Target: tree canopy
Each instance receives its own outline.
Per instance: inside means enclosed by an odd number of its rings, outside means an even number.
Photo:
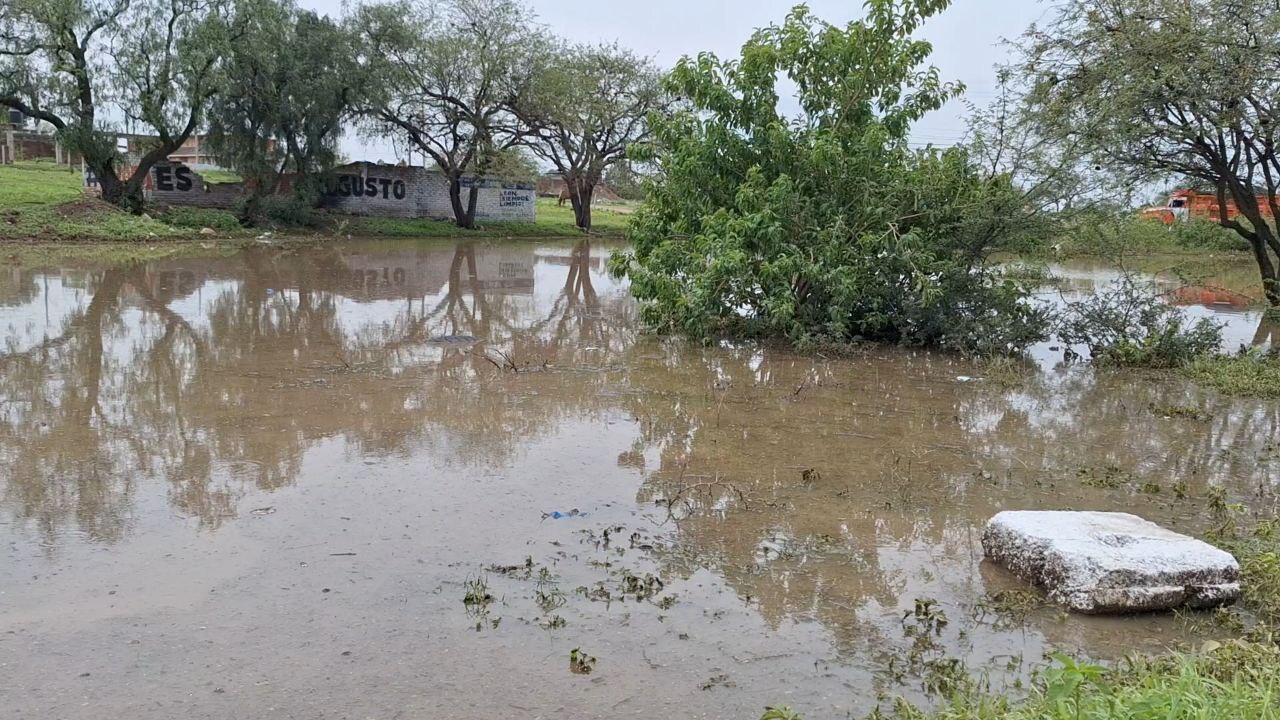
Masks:
[[[230,9],[228,0],[8,0],[0,6],[0,106],[8,106],[52,125],[69,148],[81,154],[100,184],[104,199],[142,211],[142,182],[150,168],[167,157],[201,126],[209,101],[220,86],[221,57],[236,32],[227,20]],[[115,132],[133,128],[153,135],[130,174],[122,176]]]
[[[551,165],[564,178],[574,210],[577,226],[586,232],[591,229],[591,207],[594,191],[607,169],[626,158],[628,147],[646,140],[649,135],[649,115],[666,110],[670,102],[661,84],[661,74],[653,63],[618,45],[568,45],[554,50],[534,77],[528,91],[514,97],[513,111],[528,127],[526,145],[540,158]]]
[[[1022,43],[1021,69],[1032,87],[1030,111],[1040,133],[1062,146],[1070,146],[1127,182],[1166,182],[1171,178],[1208,184],[1219,197],[1219,223],[1237,233],[1250,244],[1269,303],[1280,307],[1280,241],[1270,218],[1279,217],[1280,157],[1277,153],[1277,126],[1280,122],[1280,6],[1272,0],[1071,0],[1061,4],[1047,25],[1030,29]],[[1229,204],[1238,207],[1242,220],[1228,213]]]
[[[871,0],[864,18],[840,28],[817,20],[801,5],[782,24],[761,29],[743,46],[740,59],[724,61],[708,53],[681,60],[667,80],[667,90],[688,104],[669,117],[654,117],[652,146],[645,158],[660,169],[631,225],[632,252],[614,257],[614,270],[627,273],[647,319],[658,327],[705,337],[727,328],[786,337],[801,343],[845,343],[862,339],[942,346],[965,351],[1002,352],[1020,348],[1044,331],[1037,312],[1021,303],[1019,289],[993,279],[982,266],[982,254],[1014,196],[1007,178],[981,179],[963,149],[912,151],[906,142],[911,123],[956,95],[962,87],[942,81],[937,70],[924,64],[932,48],[912,35],[926,18],[947,6],[946,0],[905,3]],[[786,118],[779,109],[779,77],[795,85],[800,114]]]
[[[359,7],[350,24],[361,35],[362,61],[370,75],[381,78],[380,88],[366,100],[362,108],[377,135],[402,138],[434,161],[450,182],[450,199],[458,226],[473,227],[479,186],[471,182],[465,202],[462,194],[464,176],[484,176],[502,156],[503,151],[520,143],[523,130],[509,110],[513,99],[528,88],[535,55],[548,44],[544,32],[529,21],[529,10],[515,0],[436,0],[432,2],[394,2]]]
[[[260,213],[263,200],[280,190],[287,173],[295,176],[293,191],[298,202],[307,207],[318,202],[325,176],[337,160],[337,144],[360,96],[373,81],[347,62],[355,53],[350,33],[330,19],[298,8],[289,0],[238,0],[237,10],[242,36],[227,55],[226,84],[210,107],[208,141],[220,160],[238,171],[247,180],[246,199],[241,209],[242,221],[250,222]]]

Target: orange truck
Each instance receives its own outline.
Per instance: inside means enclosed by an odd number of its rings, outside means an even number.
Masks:
[[[1176,190],[1170,196],[1166,206],[1146,208],[1141,213],[1142,218],[1160,221],[1167,225],[1195,218],[1215,221],[1219,220],[1219,205],[1216,195],[1196,192],[1192,190]],[[1257,199],[1262,215],[1267,218],[1272,216],[1267,196],[1259,195]],[[1226,206],[1228,219],[1233,219],[1240,214],[1234,202],[1228,198]]]

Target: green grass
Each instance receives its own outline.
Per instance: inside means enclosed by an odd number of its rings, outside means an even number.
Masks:
[[[1029,695],[1022,700],[979,691],[972,686],[955,692],[937,708],[925,710],[900,699],[890,711],[877,710],[867,717],[881,720],[1043,720],[1277,720],[1280,716],[1280,647],[1269,636],[1257,639],[1207,643],[1197,653],[1177,653],[1158,658],[1135,657],[1111,669],[1055,654],[1053,665],[1041,671]],[[770,708],[761,720],[800,720],[800,716],[788,708]]]
[[[0,210],[42,208],[80,199],[82,195],[82,177],[79,171],[44,161],[28,161],[7,165],[0,165]]]
[[[1093,256],[1114,257],[1122,255],[1164,253],[1249,253],[1249,245],[1238,234],[1215,223],[1200,219],[1166,225],[1159,222],[1132,217],[1101,216],[1084,218],[1065,229],[1061,235],[1045,244],[1064,256]]]
[[[175,228],[151,217],[135,216],[83,195],[81,173],[46,162],[36,161],[0,166],[0,240],[47,241],[172,239],[191,236],[190,230]]]
[[[1021,701],[972,691],[959,692],[936,710],[922,710],[902,701],[889,713],[876,713],[875,717],[908,720],[1233,720],[1237,718],[1256,720],[1275,720],[1280,717],[1280,647],[1268,639],[1255,642],[1240,640],[1206,646],[1199,654],[1175,654],[1160,658],[1135,658],[1113,670],[1055,655],[1055,666],[1043,671],[1030,696]]]
[[[1254,352],[1230,356],[1216,356],[1197,359],[1184,368],[1183,372],[1193,380],[1225,394],[1270,399],[1280,398],[1280,357],[1273,353],[1267,354]]]
[[[206,183],[216,184],[241,182],[243,179],[239,174],[233,171],[221,169],[209,169],[196,171]]]
[[[1233,554],[1240,564],[1245,607],[1268,627],[1280,627],[1280,520],[1273,519],[1258,523],[1251,532],[1226,536],[1214,536],[1213,541]]]
[[[195,258],[228,257],[242,251],[251,240],[239,239],[217,239],[210,241],[169,240],[155,243],[141,242],[97,242],[22,243],[3,246],[3,255],[8,261],[28,267],[83,263],[87,265],[104,264],[110,265],[165,260]]]

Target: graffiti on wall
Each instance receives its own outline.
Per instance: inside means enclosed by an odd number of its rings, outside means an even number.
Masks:
[[[513,188],[504,188],[501,192],[499,206],[505,208],[524,207],[533,203],[533,198],[528,192]]]
[[[406,184],[402,179],[366,177],[360,175],[345,174],[337,176],[336,181],[327,194],[331,197],[364,197],[403,200],[407,197],[407,189]]]

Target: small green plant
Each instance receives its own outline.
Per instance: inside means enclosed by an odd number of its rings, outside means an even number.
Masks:
[[[1059,653],[1051,656],[1059,665],[1043,671],[1046,703],[1056,711],[1058,717],[1081,719],[1083,708],[1081,702],[1082,693],[1088,690],[1098,688],[1107,671],[1102,666],[1080,661]]]
[[[802,720],[801,715],[789,707],[783,706],[777,707],[766,707],[765,711],[759,720]]]
[[[569,654],[569,665],[571,673],[580,674],[590,674],[595,668],[597,662],[597,658],[582,652],[580,648],[573,648]]]
[[[482,575],[473,578],[469,578],[464,582],[465,594],[463,600],[464,605],[471,611],[483,610],[494,601],[494,597],[489,593],[487,581]]]
[[[939,606],[936,600],[928,598],[916,598],[913,609],[905,611],[901,622],[903,626],[905,635],[909,637],[918,637],[939,636],[948,623],[947,615]]]

